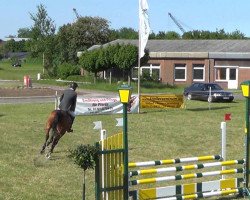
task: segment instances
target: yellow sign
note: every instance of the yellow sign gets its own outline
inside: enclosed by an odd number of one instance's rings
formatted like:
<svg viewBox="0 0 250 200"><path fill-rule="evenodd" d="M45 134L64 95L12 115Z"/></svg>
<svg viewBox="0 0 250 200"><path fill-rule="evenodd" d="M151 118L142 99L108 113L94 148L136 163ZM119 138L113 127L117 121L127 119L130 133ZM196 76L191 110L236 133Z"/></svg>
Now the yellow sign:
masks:
<svg viewBox="0 0 250 200"><path fill-rule="evenodd" d="M141 108L184 108L183 95L167 94L163 94L161 95L142 95L140 96Z"/></svg>

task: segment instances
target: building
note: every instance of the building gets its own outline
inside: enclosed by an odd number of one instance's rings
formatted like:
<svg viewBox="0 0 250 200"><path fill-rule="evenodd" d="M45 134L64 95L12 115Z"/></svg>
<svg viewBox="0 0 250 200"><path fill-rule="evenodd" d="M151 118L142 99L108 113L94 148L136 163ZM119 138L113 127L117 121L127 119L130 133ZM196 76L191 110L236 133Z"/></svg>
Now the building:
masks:
<svg viewBox="0 0 250 200"><path fill-rule="evenodd" d="M142 66L140 70L148 70L152 74L158 75L162 83L174 85L188 85L194 82L215 82L227 89L235 89L239 88L241 82L245 80L250 80L250 40L149 40L146 47L148 49L150 58L147 66ZM138 40L116 40L104 45L114 44L118 43L123 44L133 44L138 46Z"/></svg>
<svg viewBox="0 0 250 200"><path fill-rule="evenodd" d="M2 39L4 42L11 41L9 40L14 40L15 42L26 41L30 39L31 38L25 38L11 37L4 37L6 38Z"/></svg>

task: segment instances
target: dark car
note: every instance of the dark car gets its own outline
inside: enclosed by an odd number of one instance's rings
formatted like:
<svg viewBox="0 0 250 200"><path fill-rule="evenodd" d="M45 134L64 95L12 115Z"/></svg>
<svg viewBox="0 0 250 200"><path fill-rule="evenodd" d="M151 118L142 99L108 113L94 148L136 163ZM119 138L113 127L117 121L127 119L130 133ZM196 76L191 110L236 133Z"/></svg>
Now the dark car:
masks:
<svg viewBox="0 0 250 200"><path fill-rule="evenodd" d="M13 63L12 66L15 67L21 67L21 63Z"/></svg>
<svg viewBox="0 0 250 200"><path fill-rule="evenodd" d="M233 94L231 92L225 91L217 84L215 83L193 83L192 85L184 89L184 96L189 100L202 100L210 102L232 102L234 98Z"/></svg>

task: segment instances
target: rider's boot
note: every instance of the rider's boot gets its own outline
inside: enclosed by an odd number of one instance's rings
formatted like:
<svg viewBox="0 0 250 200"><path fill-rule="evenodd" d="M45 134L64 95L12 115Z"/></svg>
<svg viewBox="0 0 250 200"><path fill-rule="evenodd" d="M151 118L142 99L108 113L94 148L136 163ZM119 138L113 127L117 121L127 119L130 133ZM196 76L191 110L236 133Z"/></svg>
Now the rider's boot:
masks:
<svg viewBox="0 0 250 200"><path fill-rule="evenodd" d="M69 130L66 131L70 133L71 132L73 132L72 126L74 121L75 117L71 116L71 118L72 122L70 127Z"/></svg>

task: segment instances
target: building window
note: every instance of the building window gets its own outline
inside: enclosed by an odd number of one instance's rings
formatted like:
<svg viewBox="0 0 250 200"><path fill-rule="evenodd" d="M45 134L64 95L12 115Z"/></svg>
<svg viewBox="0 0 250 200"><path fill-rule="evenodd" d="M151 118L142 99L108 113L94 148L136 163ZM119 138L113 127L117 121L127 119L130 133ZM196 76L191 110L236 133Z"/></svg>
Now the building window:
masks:
<svg viewBox="0 0 250 200"><path fill-rule="evenodd" d="M140 69L140 73L143 79L148 80L153 80L157 81L160 80L160 65L154 65L150 64L149 66L141 66ZM137 80L138 78L138 67L134 67L132 73L132 78L133 80Z"/></svg>
<svg viewBox="0 0 250 200"><path fill-rule="evenodd" d="M203 64L194 64L193 67L193 81L204 81L205 79L205 70L204 70L205 68Z"/></svg>
<svg viewBox="0 0 250 200"><path fill-rule="evenodd" d="M216 81L225 81L226 79L226 73L227 69L225 68L215 68L215 75Z"/></svg>
<svg viewBox="0 0 250 200"><path fill-rule="evenodd" d="M174 75L175 82L176 81L186 81L186 65L184 64L175 64Z"/></svg>

